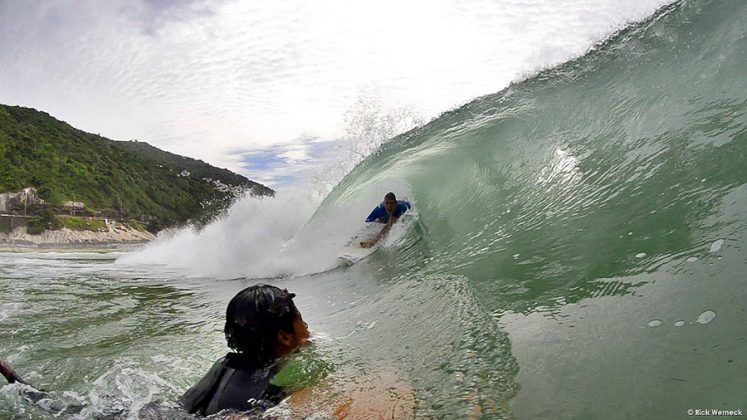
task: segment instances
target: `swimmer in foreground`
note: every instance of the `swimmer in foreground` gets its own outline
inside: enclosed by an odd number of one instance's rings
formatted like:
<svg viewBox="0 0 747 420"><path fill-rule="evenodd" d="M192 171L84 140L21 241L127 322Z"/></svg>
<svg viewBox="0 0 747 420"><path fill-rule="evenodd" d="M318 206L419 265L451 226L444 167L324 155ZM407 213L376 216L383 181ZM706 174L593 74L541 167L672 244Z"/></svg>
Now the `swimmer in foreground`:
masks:
<svg viewBox="0 0 747 420"><path fill-rule="evenodd" d="M181 400L183 407L190 413L201 415L211 415L227 409L257 415L282 402L288 395L288 390L272 382L288 360L287 356L309 343L309 331L293 301L294 294L270 285L255 285L242 290L229 302L226 314L225 334L229 347L236 351L218 360L204 377L184 394ZM325 418L413 418L414 393L411 387L392 372L380 371L365 378L358 378L350 385L341 387L333 381L297 390L287 400L287 405L295 415L304 418L325 413Z"/></svg>
<svg viewBox="0 0 747 420"><path fill-rule="evenodd" d="M294 294L270 285L255 285L240 291L228 304L224 331L228 346L234 350L217 361L202 379L185 393L178 404L156 400L147 403L137 411L136 418L153 418L192 419L196 416L215 414L223 410L258 415L285 400L293 415L302 418L322 415L336 419L353 418L412 418L414 411L414 390L394 372L382 369L368 372L365 378L358 377L341 383L330 380L300 389L293 382L286 385L296 390L272 383L278 373L285 366L289 356L309 343L309 330L293 300ZM29 403L39 403L39 407L55 416L79 415L85 409L97 414L97 408L88 407L85 403L73 403L58 401L59 397L28 385L0 357L0 373L10 383L22 384L19 390ZM127 406L106 409L113 416L132 414ZM291 390L294 394L286 399Z"/></svg>
<svg viewBox="0 0 747 420"><path fill-rule="evenodd" d="M409 202L402 200L397 200L394 192L390 192L385 195L383 203L376 207L366 219L366 223L376 222L384 224L380 232L373 238L367 241L360 242L361 248L369 248L376 244L391 228L401 215L408 211L411 207Z"/></svg>
<svg viewBox="0 0 747 420"><path fill-rule="evenodd" d="M281 402L287 395L281 387L271 384L272 380L281 367L283 358L307 344L309 336L307 327L293 301L294 294L270 285L255 285L241 291L228 303L224 331L228 346L235 351L218 360L203 378L183 395L180 402L190 414L211 415L226 409L257 414ZM32 404L49 397L48 393L29 386L21 391ZM0 358L0 373L10 383L26 383ZM65 414L77 414L83 409L82 405L66 407ZM168 418L182 417L169 412Z"/></svg>
<svg viewBox="0 0 747 420"><path fill-rule="evenodd" d="M203 378L183 395L181 402L188 412L203 415L211 415L226 409L255 413L260 413L282 401L287 395L283 389L271 383L281 367L283 357L295 351L308 343L309 331L293 301L294 294L270 285L254 285L241 291L228 303L224 331L228 346L235 351L218 360Z"/></svg>

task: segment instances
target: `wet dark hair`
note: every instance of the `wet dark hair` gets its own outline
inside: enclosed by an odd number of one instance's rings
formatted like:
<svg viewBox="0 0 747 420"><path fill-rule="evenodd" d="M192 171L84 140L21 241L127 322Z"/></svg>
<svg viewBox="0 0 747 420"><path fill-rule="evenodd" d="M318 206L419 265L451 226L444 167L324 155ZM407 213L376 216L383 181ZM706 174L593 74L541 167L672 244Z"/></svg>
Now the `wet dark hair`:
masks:
<svg viewBox="0 0 747 420"><path fill-rule="evenodd" d="M293 325L294 319L300 315L292 299L295 294L274 286L261 284L248 287L242 290L229 302L226 312L226 320L224 331L228 346L241 354L244 362L258 366L263 366L271 362L274 358L277 345L276 338L279 331L295 332Z"/></svg>
<svg viewBox="0 0 747 420"><path fill-rule="evenodd" d="M385 195L385 200L392 200L396 201L396 197L394 193L392 192L390 192Z"/></svg>

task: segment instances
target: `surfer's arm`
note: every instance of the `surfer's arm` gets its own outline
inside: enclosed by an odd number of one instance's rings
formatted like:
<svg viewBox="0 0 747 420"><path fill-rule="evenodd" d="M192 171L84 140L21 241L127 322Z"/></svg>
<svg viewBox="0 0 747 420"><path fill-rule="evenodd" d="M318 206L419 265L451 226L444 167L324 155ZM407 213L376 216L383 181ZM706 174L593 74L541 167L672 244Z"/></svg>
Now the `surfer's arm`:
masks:
<svg viewBox="0 0 747 420"><path fill-rule="evenodd" d="M304 389L293 393L288 402L292 412L300 417L326 414L334 419L363 418L414 418L414 392L411 385L400 378L394 372L386 371L378 371L366 378L358 378L352 385L348 384L343 385L332 381L313 387Z"/></svg>
<svg viewBox="0 0 747 420"><path fill-rule="evenodd" d="M25 385L19 389L22 395L29 401L33 403L36 403L42 400L50 398L50 394L45 391L36 388L25 381L15 372L11 368L1 357L0 360L0 372L10 384L16 383ZM84 406L72 405L66 408L66 414L77 414ZM42 406L45 410L50 411L46 406Z"/></svg>
<svg viewBox="0 0 747 420"><path fill-rule="evenodd" d="M364 241L360 243L361 247L368 248L376 244L382 237L388 233L392 226L397 220L397 217L392 216L390 219L376 236L368 241Z"/></svg>
<svg viewBox="0 0 747 420"><path fill-rule="evenodd" d="M0 372L6 379L9 383L13 383L17 382L25 384L27 383L21 379L4 361L4 360L0 358Z"/></svg>

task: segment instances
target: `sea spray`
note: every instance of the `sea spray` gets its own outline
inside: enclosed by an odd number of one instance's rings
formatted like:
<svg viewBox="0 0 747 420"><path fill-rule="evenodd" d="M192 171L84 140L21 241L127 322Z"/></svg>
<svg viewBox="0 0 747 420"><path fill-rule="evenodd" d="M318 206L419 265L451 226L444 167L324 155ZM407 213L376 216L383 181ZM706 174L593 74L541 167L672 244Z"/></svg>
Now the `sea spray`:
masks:
<svg viewBox="0 0 747 420"><path fill-rule="evenodd" d="M311 219L319 204L344 175L387 140L422 123L423 119L407 106L387 103L372 90L364 90L346 114L346 137L335 142L321 164L311 169L296 183L277 191L274 197L246 196L234 204L222 218L200 229L191 227L163 232L156 240L140 252L126 255L117 261L124 265L144 265L179 270L189 275L222 278L248 277L265 278L308 274L336 267L338 252L361 225L371 208L378 204L388 190L396 190L401 197L409 196L409 188L400 180L393 179L368 188L363 197L350 201Z"/></svg>

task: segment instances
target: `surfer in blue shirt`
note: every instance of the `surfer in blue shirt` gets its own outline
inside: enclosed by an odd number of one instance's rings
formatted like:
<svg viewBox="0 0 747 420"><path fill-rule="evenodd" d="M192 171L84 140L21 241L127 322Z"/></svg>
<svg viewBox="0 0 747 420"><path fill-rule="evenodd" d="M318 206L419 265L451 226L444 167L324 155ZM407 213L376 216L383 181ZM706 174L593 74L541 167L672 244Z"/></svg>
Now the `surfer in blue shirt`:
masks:
<svg viewBox="0 0 747 420"><path fill-rule="evenodd" d="M409 202L402 200L397 200L394 192L390 192L385 195L384 202L372 210L365 223L376 222L384 224L382 230L373 238L367 241L360 242L361 248L368 248L376 244L391 228L401 215L408 211L411 207Z"/></svg>

